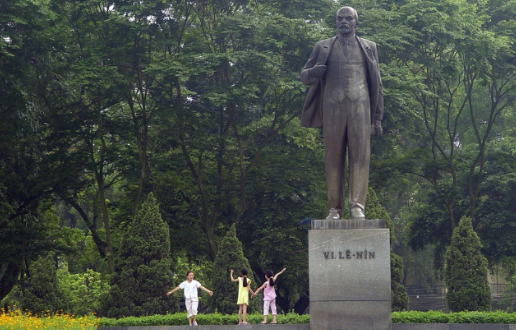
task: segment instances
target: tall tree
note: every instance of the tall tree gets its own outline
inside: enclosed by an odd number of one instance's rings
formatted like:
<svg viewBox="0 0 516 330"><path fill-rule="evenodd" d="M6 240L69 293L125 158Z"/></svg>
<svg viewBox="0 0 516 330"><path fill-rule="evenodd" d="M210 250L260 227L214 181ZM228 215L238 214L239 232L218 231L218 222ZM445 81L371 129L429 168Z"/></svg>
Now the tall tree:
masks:
<svg viewBox="0 0 516 330"><path fill-rule="evenodd" d="M286 266L288 271L282 276L283 280L278 283L277 290L278 296L277 303L284 311L288 311L291 303L296 303L300 296L308 297L307 233L297 226L303 218L323 216L326 211L326 193L324 177L323 150L322 140L318 132L301 128L298 121L289 124L286 131L274 138L266 153L262 155L255 168L250 173L247 184L249 197L248 208L244 214L244 221L239 225L237 233L244 246L244 250L260 282L268 269L279 270Z"/></svg>
<svg viewBox="0 0 516 330"><path fill-rule="evenodd" d="M483 181L479 193L479 203L477 211L477 215L475 223L475 229L482 241L482 250L491 265L497 264L508 257L513 259L516 254L516 247L515 243L516 233L516 225L514 220L516 212L516 196L513 192L516 187L516 155L514 152L515 141L514 136L507 136L505 133L503 138L496 141L492 141L489 146L490 153L487 157L487 162L485 167L486 177ZM506 116L505 120L507 126L512 126L510 119Z"/></svg>
<svg viewBox="0 0 516 330"><path fill-rule="evenodd" d="M49 41L49 37L54 29L58 31L61 24L54 25L55 14L46 2L20 1L3 1L0 5L0 29L2 36L0 43L0 134L0 208L0 268L0 299L9 293L28 264L40 255L45 255L56 246L47 238L52 237L48 222L41 215L49 206L48 202L51 197L52 187L55 174L53 164L46 159L47 154L41 147L40 132L42 125L39 120L40 110L37 105L38 101L28 89L39 77L35 68L36 63L42 63L53 47L60 45Z"/></svg>
<svg viewBox="0 0 516 330"><path fill-rule="evenodd" d="M389 50L389 67L400 69L387 71L393 87L404 89L404 93L395 92L396 96L411 95L401 106L414 116L410 123L415 125L419 132L403 152L393 151L393 156L380 163L378 167L388 177L397 172L410 173L413 177L406 199L421 201L409 221L409 243L415 249L420 249L430 244L436 244L436 267L442 267L442 256L461 215L468 214L475 224L481 185L486 176L485 165L489 151L488 146L502 131L502 112L514 106L516 100L513 86L515 73L510 38L506 33L499 33L490 24L489 7L482 3L440 1L436 2L412 2L399 6L397 19L412 30L409 35L414 36L400 45L398 49ZM394 78L402 73L406 74L411 86L404 85Z"/></svg>
<svg viewBox="0 0 516 330"><path fill-rule="evenodd" d="M222 1L205 1L193 7L192 24L186 31L180 54L184 67L177 93L180 97L169 127L164 132L169 137L164 148L170 155L168 162L182 164L176 170L179 196L187 203L194 222L198 221L209 247L209 256L213 260L217 251L216 237L224 232L232 223L241 224L252 202L250 188L251 176L259 161L269 150L277 135L287 131L290 123L297 120L302 101L298 93L304 89L298 81L297 73L302 64L299 53L305 51L312 43L311 27L301 20L285 18L270 8L257 3ZM307 133L309 139L313 139L317 134ZM190 177L185 176L184 163ZM179 150L182 159L177 159Z"/></svg>

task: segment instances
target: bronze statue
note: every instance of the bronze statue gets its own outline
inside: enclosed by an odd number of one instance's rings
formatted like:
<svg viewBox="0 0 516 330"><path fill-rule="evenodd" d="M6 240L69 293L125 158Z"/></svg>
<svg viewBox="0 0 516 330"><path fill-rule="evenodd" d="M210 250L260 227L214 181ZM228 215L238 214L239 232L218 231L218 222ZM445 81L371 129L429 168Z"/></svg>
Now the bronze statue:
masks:
<svg viewBox="0 0 516 330"><path fill-rule="evenodd" d="M382 135L381 121L383 117L383 97L376 43L355 36L355 29L359 22L356 10L350 7L342 7L336 13L337 36L317 42L307 62L301 72L300 78L303 83L311 86L303 108L301 123L302 127L322 127L325 146L325 169L328 192L329 216L325 219L341 219L343 206L343 188L346 154L347 149L349 164L349 206L352 219L366 219L364 215L369 175L370 149L370 135Z"/></svg>

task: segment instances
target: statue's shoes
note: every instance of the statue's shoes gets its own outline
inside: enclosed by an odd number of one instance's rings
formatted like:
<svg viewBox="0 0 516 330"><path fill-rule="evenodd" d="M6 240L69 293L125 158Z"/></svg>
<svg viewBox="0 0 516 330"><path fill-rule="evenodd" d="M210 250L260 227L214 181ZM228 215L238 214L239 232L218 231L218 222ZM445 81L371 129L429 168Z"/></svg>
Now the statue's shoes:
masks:
<svg viewBox="0 0 516 330"><path fill-rule="evenodd" d="M329 210L329 214L326 218L326 220L337 220L341 219L341 217L339 213L339 210L334 208L332 208Z"/></svg>
<svg viewBox="0 0 516 330"><path fill-rule="evenodd" d="M358 207L353 207L350 212L351 214L351 218L355 220L365 220L365 216L363 211L362 209Z"/></svg>

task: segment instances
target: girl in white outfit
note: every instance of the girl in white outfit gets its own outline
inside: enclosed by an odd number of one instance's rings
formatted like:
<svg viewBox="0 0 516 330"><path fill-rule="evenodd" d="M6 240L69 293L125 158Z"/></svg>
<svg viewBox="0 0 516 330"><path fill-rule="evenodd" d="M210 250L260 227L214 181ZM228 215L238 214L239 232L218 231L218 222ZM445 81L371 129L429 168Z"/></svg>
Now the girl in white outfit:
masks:
<svg viewBox="0 0 516 330"><path fill-rule="evenodd" d="M194 274L192 271L188 271L186 275L187 279L174 289L166 293L168 297L171 294L180 289L184 289L185 303L187 312L187 316L190 326L197 326L196 318L198 305L198 293L197 288L201 288L203 290L207 292L212 296L213 292L207 289L201 285L198 281L194 280Z"/></svg>
<svg viewBox="0 0 516 330"><path fill-rule="evenodd" d="M262 324L266 324L269 310L269 305L273 315L273 319L271 324L276 324L277 322L276 318L277 314L276 303L276 292L275 294L274 284L278 276L286 270L286 268L284 268L274 276L273 270L268 270L265 275L267 281L259 288L255 292L252 296L253 299L260 290L264 289L264 313L263 311L264 319Z"/></svg>

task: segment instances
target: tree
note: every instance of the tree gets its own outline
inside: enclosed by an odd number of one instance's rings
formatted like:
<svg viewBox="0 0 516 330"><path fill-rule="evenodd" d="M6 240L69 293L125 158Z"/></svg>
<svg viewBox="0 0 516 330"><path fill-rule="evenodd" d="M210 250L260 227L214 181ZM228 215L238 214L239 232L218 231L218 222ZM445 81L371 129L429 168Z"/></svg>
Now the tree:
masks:
<svg viewBox="0 0 516 330"><path fill-rule="evenodd" d="M51 237L48 224L40 215L48 205L51 193L53 166L44 159L45 153L41 151L38 133L40 126L38 119L38 112L33 106L26 88L35 79L28 59L38 49L38 56L44 57L47 52L45 33L51 28L54 14L49 8L47 3L28 1L3 1L0 5L0 29L2 33L0 44L0 119L0 181L0 265L0 299L6 296L14 286L29 263L37 259L39 255L45 255L55 247L47 238Z"/></svg>
<svg viewBox="0 0 516 330"><path fill-rule="evenodd" d="M41 315L48 312L48 311L56 313L64 309L65 303L63 295L58 283L56 262L51 254L44 257L39 257L37 261L33 262L30 269L30 275L26 278L26 282L22 291L22 308L31 312L36 315Z"/></svg>
<svg viewBox="0 0 516 330"><path fill-rule="evenodd" d="M141 206L129 232L125 235L115 263L115 272L111 279L111 288L109 293L103 300L101 310L102 315L109 317L138 316L170 313L178 311L177 298L169 298L165 294L172 286L172 261L169 254L170 250L169 229L163 221L159 212L159 208L152 193L150 193L145 201Z"/></svg>
<svg viewBox="0 0 516 330"><path fill-rule="evenodd" d="M236 235L236 226L233 224L219 245L218 252L214 262L212 281L212 286L214 294L211 300L211 307L221 313L226 314L234 314L238 309L237 301L238 295L238 286L229 279L231 268L235 271L234 276L240 276L240 269L245 268L248 270L248 277L251 281L251 286L256 291L258 283L255 280L248 260L244 255L242 248L242 244L238 239ZM252 312L258 305L257 299L250 299L248 312Z"/></svg>
<svg viewBox="0 0 516 330"><path fill-rule="evenodd" d="M268 157L268 152L272 150L283 152L287 146L275 148L274 143L279 135L291 130L291 124L297 121L302 100L299 94L304 88L298 80L298 71L303 61L299 54L312 45L313 30L304 20L286 18L264 4L227 1L205 1L194 6L188 27L183 38L184 44L170 61L178 58L182 59L182 71L173 73L178 76L180 84L173 99L167 98L170 104L176 105L169 120L171 124L163 128L168 139L162 141L163 152L168 154L167 167L173 165L175 173L167 175L181 184L176 188L178 202L189 206L186 212L201 229L209 248L209 257L214 260L217 250L217 236L222 236L232 223L239 225L248 220L246 216L253 205L253 173L263 157ZM316 133L307 133L307 140L315 139ZM311 151L305 150L307 156Z"/></svg>
<svg viewBox="0 0 516 330"><path fill-rule="evenodd" d="M487 260L481 253L481 246L479 238L473 229L471 219L465 216L461 219L452 236L451 243L446 253L445 279L448 290L446 296L447 303L450 310L454 312L463 311L489 311L491 308L491 295L489 285L487 281Z"/></svg>
<svg viewBox="0 0 516 330"><path fill-rule="evenodd" d="M310 130L300 127L299 121L289 123L285 131L273 138L254 168L247 177L248 197L247 209L243 216L243 220L237 228L237 233L256 276L259 282L263 281L265 273L268 269L278 271L284 267L288 269L282 276L276 287L278 306L287 313L300 297L306 298L309 294L308 289L308 269L307 234L297 226L303 218L325 216L327 199L324 177L324 162L322 138L317 130Z"/></svg>
<svg viewBox="0 0 516 330"><path fill-rule="evenodd" d="M428 246L435 246L435 268L442 269L444 252L461 215L467 214L472 218L475 229L483 220L477 217L478 207L485 199L482 183L488 178L487 168L493 142L507 137L509 130L503 115L515 106L514 26L506 23L506 18L515 12L513 7L500 5L498 1L476 2L443 0L430 2L419 1L400 4L390 16L405 37L378 49L387 51L379 56L383 66L386 100L386 141L392 147L373 146L381 156L373 165L373 180L384 185L382 198L395 198L396 202L386 203L393 217L399 216L402 208L410 204L411 213L408 219L408 244L415 250L421 250ZM392 187L400 193L392 195ZM400 34L393 32L394 37L399 38Z"/></svg>
<svg viewBox="0 0 516 330"><path fill-rule="evenodd" d="M485 167L486 173L486 178L482 183L479 194L479 200L477 214L474 224L475 230L482 241L482 251L491 265L499 263L506 264L504 259L516 257L516 226L515 222L516 208L516 195L513 193L516 188L516 155L514 152L514 146L516 142L513 136L504 136L504 138L490 143L490 155L487 156L487 163ZM511 123L506 121L508 126L513 127Z"/></svg>

